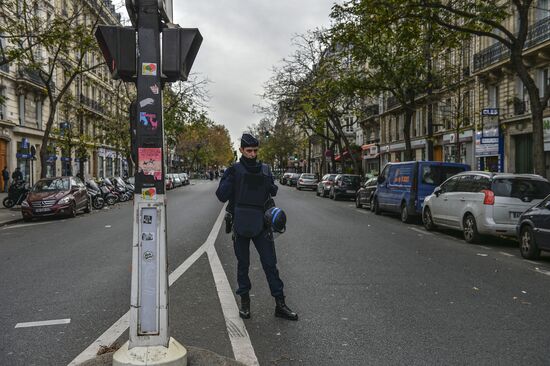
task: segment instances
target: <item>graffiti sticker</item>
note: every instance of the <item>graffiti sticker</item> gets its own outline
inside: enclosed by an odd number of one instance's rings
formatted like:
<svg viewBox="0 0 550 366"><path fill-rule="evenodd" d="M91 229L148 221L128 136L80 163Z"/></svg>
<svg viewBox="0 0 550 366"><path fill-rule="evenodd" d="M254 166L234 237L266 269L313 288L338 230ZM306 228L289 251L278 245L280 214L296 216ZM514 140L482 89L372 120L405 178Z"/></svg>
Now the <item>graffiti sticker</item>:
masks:
<svg viewBox="0 0 550 366"><path fill-rule="evenodd" d="M151 261L154 257L154 255L152 251L146 251L143 253L143 257L145 261Z"/></svg>
<svg viewBox="0 0 550 366"><path fill-rule="evenodd" d="M140 122L142 126L146 127L146 129L151 130L156 130L158 126L157 115L153 113L141 112L140 113Z"/></svg>
<svg viewBox="0 0 550 366"><path fill-rule="evenodd" d="M145 107L149 105L153 105L154 103L154 99L152 98L147 98L141 101L140 102L140 106L141 108Z"/></svg>
<svg viewBox="0 0 550 366"><path fill-rule="evenodd" d="M155 85L150 86L150 89L153 94L158 95L159 93L159 88L157 84L153 84Z"/></svg>
<svg viewBox="0 0 550 366"><path fill-rule="evenodd" d="M154 234L151 232L143 232L142 235L142 241L153 241L154 239Z"/></svg>
<svg viewBox="0 0 550 366"><path fill-rule="evenodd" d="M155 63L142 63L142 75L147 76L156 76L157 74L157 64Z"/></svg>
<svg viewBox="0 0 550 366"><path fill-rule="evenodd" d="M143 223L146 224L152 224L152 216L150 215L144 215L143 218Z"/></svg>
<svg viewBox="0 0 550 366"><path fill-rule="evenodd" d="M146 175L150 175L154 176L154 179L158 181L162 179L162 152L161 148L139 148L138 151L138 171Z"/></svg>
<svg viewBox="0 0 550 366"><path fill-rule="evenodd" d="M147 200L156 200L157 198L156 192L156 188L143 188L142 191L142 199ZM148 217L150 217L149 215Z"/></svg>

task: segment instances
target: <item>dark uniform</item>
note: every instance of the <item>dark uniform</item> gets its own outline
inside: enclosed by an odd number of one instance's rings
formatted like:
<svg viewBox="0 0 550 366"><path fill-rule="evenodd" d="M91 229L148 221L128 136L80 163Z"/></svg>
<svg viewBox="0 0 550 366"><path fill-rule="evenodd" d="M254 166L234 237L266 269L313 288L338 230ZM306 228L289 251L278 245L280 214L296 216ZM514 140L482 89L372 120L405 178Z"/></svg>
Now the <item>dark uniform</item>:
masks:
<svg viewBox="0 0 550 366"><path fill-rule="evenodd" d="M250 305L249 292L251 288L251 283L249 277L250 255L250 240L252 240L260 257L261 264L266 276L272 296L276 298L276 315L288 319L297 320L298 316L287 307L284 301L283 283L279 276L279 272L276 265L277 261L272 230L264 224L264 212L273 205L272 197L276 195L278 189L268 166L255 160L242 157L240 161L225 171L216 193L219 200L223 202L230 201L226 209L233 217L233 233L234 251L238 261L237 272L238 289L236 293L241 296L241 317L250 318Z"/></svg>

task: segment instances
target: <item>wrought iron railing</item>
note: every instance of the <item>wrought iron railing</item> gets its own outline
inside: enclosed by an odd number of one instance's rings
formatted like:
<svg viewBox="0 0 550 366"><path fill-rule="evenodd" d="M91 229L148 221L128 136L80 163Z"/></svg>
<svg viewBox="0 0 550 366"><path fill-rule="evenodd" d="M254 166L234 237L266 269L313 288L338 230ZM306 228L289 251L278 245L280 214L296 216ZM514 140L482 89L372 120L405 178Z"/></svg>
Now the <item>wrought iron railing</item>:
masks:
<svg viewBox="0 0 550 366"><path fill-rule="evenodd" d="M101 104L101 103L97 101L82 95L81 94L80 99L81 103L90 109L101 114L107 114L105 113L105 109Z"/></svg>
<svg viewBox="0 0 550 366"><path fill-rule="evenodd" d="M478 71L498 62L502 61L510 57L510 49L499 42L488 47L474 55L474 71ZM524 49L530 48L540 44L550 39L550 17L547 17L533 24L530 28L525 42Z"/></svg>

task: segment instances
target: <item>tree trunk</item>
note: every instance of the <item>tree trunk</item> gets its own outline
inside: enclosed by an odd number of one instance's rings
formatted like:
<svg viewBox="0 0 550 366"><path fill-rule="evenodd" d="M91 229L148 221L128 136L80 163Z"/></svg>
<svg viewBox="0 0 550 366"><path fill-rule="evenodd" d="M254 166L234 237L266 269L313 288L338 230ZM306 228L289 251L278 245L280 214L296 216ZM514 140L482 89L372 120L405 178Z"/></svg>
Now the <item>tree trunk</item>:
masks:
<svg viewBox="0 0 550 366"><path fill-rule="evenodd" d="M405 161L413 161L413 154L412 149L410 132L411 129L412 119L414 111L414 107L410 106L405 106L405 113L404 130L403 128L405 143Z"/></svg>
<svg viewBox="0 0 550 366"><path fill-rule="evenodd" d="M40 154L40 167L41 167L40 175L41 179L46 177L47 165L47 152L49 137L53 124L56 108L56 102L50 102L50 110L48 118L42 139L42 143L40 149L39 156ZM54 174L55 176L55 171Z"/></svg>

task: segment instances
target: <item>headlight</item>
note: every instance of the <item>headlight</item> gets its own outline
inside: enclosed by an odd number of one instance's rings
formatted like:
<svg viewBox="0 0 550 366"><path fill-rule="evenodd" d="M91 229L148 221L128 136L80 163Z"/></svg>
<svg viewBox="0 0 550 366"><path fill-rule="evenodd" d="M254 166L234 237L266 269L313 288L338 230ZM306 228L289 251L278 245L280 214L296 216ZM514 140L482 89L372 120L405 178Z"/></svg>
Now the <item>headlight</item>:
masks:
<svg viewBox="0 0 550 366"><path fill-rule="evenodd" d="M58 204L62 205L65 204L69 203L71 201L71 197L69 196L67 196L63 198L58 201Z"/></svg>
<svg viewBox="0 0 550 366"><path fill-rule="evenodd" d="M25 200L23 202L22 200L21 206L26 208L30 207L28 202Z"/></svg>

